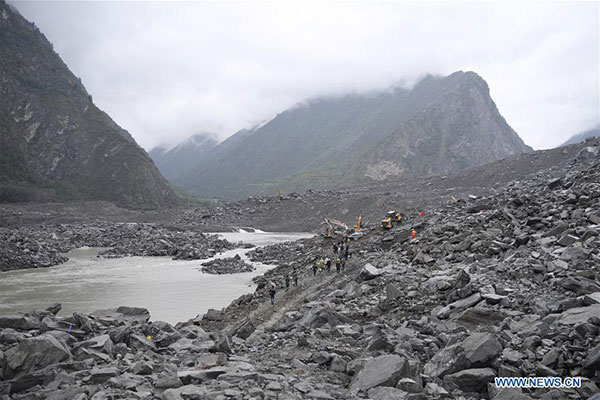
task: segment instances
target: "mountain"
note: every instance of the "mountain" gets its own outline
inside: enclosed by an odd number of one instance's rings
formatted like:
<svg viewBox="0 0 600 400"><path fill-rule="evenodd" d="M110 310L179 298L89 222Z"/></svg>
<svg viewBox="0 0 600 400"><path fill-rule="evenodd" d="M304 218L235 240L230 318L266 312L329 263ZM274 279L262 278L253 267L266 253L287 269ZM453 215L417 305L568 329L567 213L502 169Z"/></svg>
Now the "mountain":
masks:
<svg viewBox="0 0 600 400"><path fill-rule="evenodd" d="M459 71L446 77L427 76L411 90L395 88L379 92L313 99L281 113L265 125L255 129L239 132L215 147L183 175L179 176L172 182L201 197L238 198L256 194L272 194L280 191L296 191L312 188L331 188L394 177L406 177L455 171L491 162L513 154L531 151L501 116L490 96L486 82L474 72Z"/></svg>
<svg viewBox="0 0 600 400"><path fill-rule="evenodd" d="M189 169L197 169L201 162L218 143L216 139L210 134L196 134L185 141L174 147L169 149L161 146L156 147L149 152L149 155L165 178L171 181L176 182L184 176Z"/></svg>
<svg viewBox="0 0 600 400"><path fill-rule="evenodd" d="M600 125L599 125L594 128L584 131L574 135L568 140L558 147L584 142L587 138L594 137L600 137Z"/></svg>
<svg viewBox="0 0 600 400"><path fill-rule="evenodd" d="M107 200L124 206L147 208L174 204L178 200L149 157L126 130L122 129L105 113L96 107L79 78L74 75L54 51L52 45L33 23L28 22L13 8L0 0L0 149L0 202L62 200Z"/></svg>

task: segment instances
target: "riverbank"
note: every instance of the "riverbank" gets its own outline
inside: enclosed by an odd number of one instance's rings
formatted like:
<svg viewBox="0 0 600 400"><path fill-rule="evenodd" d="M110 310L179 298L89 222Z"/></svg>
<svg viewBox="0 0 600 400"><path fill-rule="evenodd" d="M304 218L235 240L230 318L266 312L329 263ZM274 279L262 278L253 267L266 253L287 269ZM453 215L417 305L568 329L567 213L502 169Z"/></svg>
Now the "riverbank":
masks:
<svg viewBox="0 0 600 400"><path fill-rule="evenodd" d="M106 254L106 248L84 248L73 250L64 254L70 261L54 267L0 272L0 295L2 302L0 315L9 315L46 307L49 303L60 302L64 306L59 316L67 316L74 312L88 313L101 308L115 308L123 304L146 307L153 317L173 324L204 313L211 307L225 307L240 295L252 292L256 286L251 279L260 275L274 266L249 260L245 253L261 246L299 239L311 235L305 234L254 233L238 232L224 234L229 240L232 248L203 259L193 260L176 260L171 257L157 256L103 257L98 254ZM229 264L213 266L214 272L220 275L204 273L205 263L214 263L238 258L243 265L252 266L252 270L247 272L231 271Z"/></svg>
<svg viewBox="0 0 600 400"><path fill-rule="evenodd" d="M313 277L310 266L314 258L332 254L332 242L319 238L265 248L254 256L277 265L257 281L257 291L237 298L227 307L175 325L150 320L146 310L127 308L62 318L53 315L56 308L16 318L0 318L0 346L3 383L2 390L14 399L71 398L206 399L467 399L598 399L600 373L600 161L596 159L573 159L569 169L561 173L551 170L498 187L494 195L476 196L424 210L425 217L407 216L405 224L386 231L376 228L350 246L351 256L344 273L326 272ZM494 377L521 376L582 377L581 387L501 390L493 384ZM284 277L295 268L300 272L299 285L285 290ZM267 280L277 284L275 304L271 306L265 289ZM411 227L417 231L416 241L409 240Z"/></svg>

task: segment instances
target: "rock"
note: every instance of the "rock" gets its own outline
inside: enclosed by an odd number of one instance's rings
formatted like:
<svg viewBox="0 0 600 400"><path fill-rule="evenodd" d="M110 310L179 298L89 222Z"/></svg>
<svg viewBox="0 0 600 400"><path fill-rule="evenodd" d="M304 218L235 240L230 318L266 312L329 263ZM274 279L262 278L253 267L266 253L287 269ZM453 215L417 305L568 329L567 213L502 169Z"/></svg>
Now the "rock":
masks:
<svg viewBox="0 0 600 400"><path fill-rule="evenodd" d="M371 264L366 264L361 270L358 275L357 280L360 282L371 280L379 276L380 275L380 271L375 267Z"/></svg>
<svg viewBox="0 0 600 400"><path fill-rule="evenodd" d="M162 400L171 400L204 399L208 392L206 388L194 385L187 385L177 388L173 388L165 390L162 394Z"/></svg>
<svg viewBox="0 0 600 400"><path fill-rule="evenodd" d="M347 360L343 357L339 355L336 354L332 356L331 360L330 369L331 371L340 372L346 372L347 364Z"/></svg>
<svg viewBox="0 0 600 400"><path fill-rule="evenodd" d="M227 354L233 354L233 352L230 341L228 335L223 332L220 332L219 335L218 340L215 345L215 351L217 352L221 352Z"/></svg>
<svg viewBox="0 0 600 400"><path fill-rule="evenodd" d="M227 329L227 334L230 336L234 336L238 337L242 339L247 339L256 329L253 323L250 318L246 317L231 327Z"/></svg>
<svg viewBox="0 0 600 400"><path fill-rule="evenodd" d="M426 394L434 398L442 397L442 398L450 396L449 395L449 393L444 388L437 384L433 382L428 382L430 383L427 383L424 389L425 394Z"/></svg>
<svg viewBox="0 0 600 400"><path fill-rule="evenodd" d="M531 397L526 395L521 392L521 389L517 388L506 388L502 389L499 389L498 393L491 400L531 400Z"/></svg>
<svg viewBox="0 0 600 400"><path fill-rule="evenodd" d="M222 312L218 310L213 309L209 309L203 317L204 320L213 321L221 321L223 318Z"/></svg>
<svg viewBox="0 0 600 400"><path fill-rule="evenodd" d="M90 373L90 380L95 383L102 383L108 380L109 378L118 376L119 372L117 368L113 367L107 367L103 368L93 368Z"/></svg>
<svg viewBox="0 0 600 400"><path fill-rule="evenodd" d="M74 348L84 347L85 348L92 349L111 355L113 354L113 343L109 334L103 334L105 335L100 335L86 341L75 344Z"/></svg>
<svg viewBox="0 0 600 400"><path fill-rule="evenodd" d="M496 376L496 374L492 368L476 368L474 369L467 369L451 374L444 376L444 383L449 386L458 388L466 392L487 392L487 384L493 381Z"/></svg>
<svg viewBox="0 0 600 400"><path fill-rule="evenodd" d="M448 346L437 352L424 366L424 373L429 376L434 377L439 377L441 378L448 374L459 371L467 367L467 361L464 354L463 349L460 343L458 343Z"/></svg>
<svg viewBox="0 0 600 400"><path fill-rule="evenodd" d="M402 296L402 293L398 287L392 283L390 283L385 287L387 300L390 301L394 300L399 297Z"/></svg>
<svg viewBox="0 0 600 400"><path fill-rule="evenodd" d="M573 235L565 234L556 242L558 244L565 247L570 246L580 240L579 239L579 238Z"/></svg>
<svg viewBox="0 0 600 400"><path fill-rule="evenodd" d="M550 180L547 184L548 188L552 190L553 190L563 186L563 182L561 178L557 178Z"/></svg>
<svg viewBox="0 0 600 400"><path fill-rule="evenodd" d="M212 274L233 274L238 273L251 272L255 269L254 266L245 262L237 255L232 258L221 258L212 260L208 262L203 263L202 272Z"/></svg>
<svg viewBox="0 0 600 400"><path fill-rule="evenodd" d="M410 378L401 378L398 383L396 387L399 389L409 393L420 393L424 390L423 389L422 385Z"/></svg>
<svg viewBox="0 0 600 400"><path fill-rule="evenodd" d="M502 346L498 340L494 335L487 333L473 333L461 344L464 349L464 354L469 366L477 365L480 366L488 366L502 351Z"/></svg>
<svg viewBox="0 0 600 400"><path fill-rule="evenodd" d="M381 386L395 386L401 377L406 377L409 373L409 365L407 359L394 354L395 355L384 355L367 360L353 378L350 384L350 389L353 391L367 390L374 387Z"/></svg>
<svg viewBox="0 0 600 400"><path fill-rule="evenodd" d="M570 325L575 325L588 322L591 318L600 318L600 304L596 304L585 307L572 308L566 311L561 314L558 320L559 324Z"/></svg>
<svg viewBox="0 0 600 400"><path fill-rule="evenodd" d="M407 399L408 393L399 389L394 388L390 387L376 387L368 390L368 395L370 399L377 400L403 400Z"/></svg>
<svg viewBox="0 0 600 400"><path fill-rule="evenodd" d="M587 356L583 362L582 366L587 369L594 369L598 370L599 367L600 369L600 344L599 344L593 348L588 352Z"/></svg>
<svg viewBox="0 0 600 400"><path fill-rule="evenodd" d="M146 308L136 307L121 306L116 309L117 312L122 314L126 317L127 321L131 323L138 322L147 322L150 318L150 313Z"/></svg>
<svg viewBox="0 0 600 400"><path fill-rule="evenodd" d="M600 292L600 285L596 282L590 279L580 276L570 276L560 282L561 286L566 289L574 292L579 295L587 294L591 294L596 292Z"/></svg>
<svg viewBox="0 0 600 400"><path fill-rule="evenodd" d="M132 366L131 370L133 374L140 375L150 375L153 373L153 369L152 365L144 361L138 361Z"/></svg>
<svg viewBox="0 0 600 400"><path fill-rule="evenodd" d="M40 320L38 318L30 316L0 316L0 328L9 328L19 330L28 330L39 329L41 326Z"/></svg>
<svg viewBox="0 0 600 400"><path fill-rule="evenodd" d="M4 379L9 379L13 377L18 373L25 373L34 371L59 362L66 360L71 357L71 353L67 347L52 336L47 334L44 334L39 336L23 340L5 352L2 364L3 376Z"/></svg>
<svg viewBox="0 0 600 400"><path fill-rule="evenodd" d="M595 292L590 294L586 294L583 299L583 304L587 306L595 304L600 304L600 292Z"/></svg>
<svg viewBox="0 0 600 400"><path fill-rule="evenodd" d="M457 313L462 311L477 304L481 299L480 293L475 293L470 296L466 298L456 301L444 307L436 313L436 317L442 319L448 318L451 313Z"/></svg>
<svg viewBox="0 0 600 400"><path fill-rule="evenodd" d="M356 282L355 281L351 281L344 287L343 292L343 297L349 298L352 299L356 298L360 298L363 294L361 286Z"/></svg>

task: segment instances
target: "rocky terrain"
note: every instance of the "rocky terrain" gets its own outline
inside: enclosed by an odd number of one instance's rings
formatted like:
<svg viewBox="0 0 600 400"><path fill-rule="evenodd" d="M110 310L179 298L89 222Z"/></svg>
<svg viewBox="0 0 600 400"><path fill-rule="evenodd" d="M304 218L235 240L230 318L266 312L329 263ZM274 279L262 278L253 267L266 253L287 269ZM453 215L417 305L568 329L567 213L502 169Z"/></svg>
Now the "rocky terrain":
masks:
<svg viewBox="0 0 600 400"><path fill-rule="evenodd" d="M330 254L332 240L317 238L254 250L252 257L278 265L257 280L257 292L240 297L229 306L174 326L151 319L146 310L127 307L62 318L56 317L58 306L24 315L0 317L1 395L8 399L102 399L125 398L154 399L499 399L600 399L600 147L597 141L588 141L585 147L571 153L562 166L542 169L495 187L493 193L465 196L457 202L447 200L424 210L425 218L408 214L406 223L384 232L373 226L364 237L350 243L351 256L343 274L332 271L312 277L311 266L315 258ZM501 389L492 384L494 378L519 376L582 377L581 388ZM284 276L295 270L300 273L299 285L284 289ZM266 282L277 284L275 305L269 304ZM410 241L410 228L417 230L417 240Z"/></svg>
<svg viewBox="0 0 600 400"><path fill-rule="evenodd" d="M234 256L236 257L228 258L216 259L202 264L203 266L201 269L203 272L213 274L227 274L247 272L251 272L255 269L252 265L247 263L243 261L239 255Z"/></svg>

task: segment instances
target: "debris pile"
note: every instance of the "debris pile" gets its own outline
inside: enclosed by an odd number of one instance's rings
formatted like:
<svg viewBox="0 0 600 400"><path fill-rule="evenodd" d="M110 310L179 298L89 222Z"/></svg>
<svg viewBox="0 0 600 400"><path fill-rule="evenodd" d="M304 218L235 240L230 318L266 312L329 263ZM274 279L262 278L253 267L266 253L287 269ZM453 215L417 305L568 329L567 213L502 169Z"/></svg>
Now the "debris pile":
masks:
<svg viewBox="0 0 600 400"><path fill-rule="evenodd" d="M203 267L201 269L203 272L211 274L231 274L247 272L251 272L255 269L254 266L243 261L239 255L234 256L236 257L228 258L223 258L215 259L211 261L203 263Z"/></svg>

